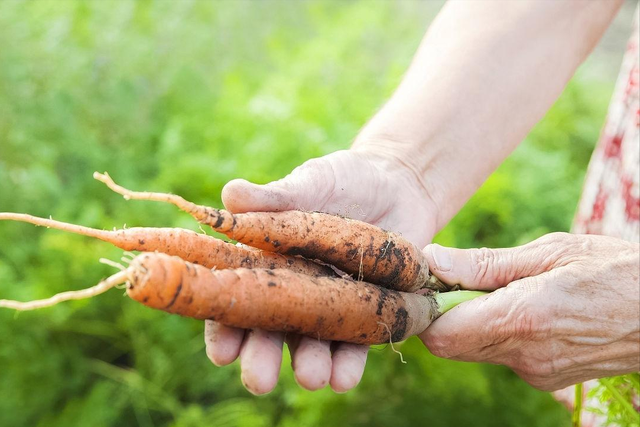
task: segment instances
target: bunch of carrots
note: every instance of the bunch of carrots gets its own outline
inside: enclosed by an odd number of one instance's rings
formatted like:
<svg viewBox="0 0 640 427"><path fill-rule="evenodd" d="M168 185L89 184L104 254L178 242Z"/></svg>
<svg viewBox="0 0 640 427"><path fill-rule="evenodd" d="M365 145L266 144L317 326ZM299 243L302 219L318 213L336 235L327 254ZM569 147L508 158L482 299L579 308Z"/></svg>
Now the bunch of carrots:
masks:
<svg viewBox="0 0 640 427"><path fill-rule="evenodd" d="M400 235L363 222L325 213L294 211L233 214L227 211L199 205L172 194L130 191L116 184L108 174L95 173L94 177L127 199L160 201L173 204L200 222L242 244L238 245L188 230L176 228L129 228L111 231L99 230L18 213L0 213L0 220L20 221L101 239L127 251L141 251L126 266L114 263L121 271L88 289L65 292L44 300L25 302L0 300L0 307L29 310L51 306L62 301L92 297L124 283L130 298L150 307L198 319L212 319L228 326L297 333L321 339L370 344L401 341L424 330L440 315L459 303L480 296L481 292L459 291L432 276L422 251Z"/></svg>

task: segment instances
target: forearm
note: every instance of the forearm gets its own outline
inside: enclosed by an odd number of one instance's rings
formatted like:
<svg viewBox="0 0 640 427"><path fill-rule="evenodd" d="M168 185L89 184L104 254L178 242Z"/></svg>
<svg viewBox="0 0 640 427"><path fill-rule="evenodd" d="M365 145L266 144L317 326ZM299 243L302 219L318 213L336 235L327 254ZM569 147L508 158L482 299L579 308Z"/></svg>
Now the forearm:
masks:
<svg viewBox="0 0 640 427"><path fill-rule="evenodd" d="M365 127L354 143L354 149L372 149L389 152L411 167L424 183L425 189L439 206L438 228L444 226L488 176L525 136L556 99L571 76L599 39L620 6L622 0L580 1L452 1L445 6L428 31L402 83L389 101Z"/></svg>

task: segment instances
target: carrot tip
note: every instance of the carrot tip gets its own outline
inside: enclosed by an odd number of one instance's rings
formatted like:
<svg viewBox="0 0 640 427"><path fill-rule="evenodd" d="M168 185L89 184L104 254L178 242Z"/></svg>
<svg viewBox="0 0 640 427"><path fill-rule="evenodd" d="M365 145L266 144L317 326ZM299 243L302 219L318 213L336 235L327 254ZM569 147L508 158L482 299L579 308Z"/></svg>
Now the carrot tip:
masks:
<svg viewBox="0 0 640 427"><path fill-rule="evenodd" d="M128 271L121 271L92 287L75 291L68 291L57 294L49 298L45 299L23 302L11 300L0 300L0 307L13 309L19 311L26 311L50 307L62 302L72 300L77 300L90 298L103 293L112 288L128 280Z"/></svg>
<svg viewBox="0 0 640 427"><path fill-rule="evenodd" d="M376 322L380 325L384 326L388 332L389 336L389 343L391 347L392 351L400 356L400 360L402 364L406 364L407 363L404 359L402 352L396 349L392 340L392 334L390 329L388 325L382 322Z"/></svg>

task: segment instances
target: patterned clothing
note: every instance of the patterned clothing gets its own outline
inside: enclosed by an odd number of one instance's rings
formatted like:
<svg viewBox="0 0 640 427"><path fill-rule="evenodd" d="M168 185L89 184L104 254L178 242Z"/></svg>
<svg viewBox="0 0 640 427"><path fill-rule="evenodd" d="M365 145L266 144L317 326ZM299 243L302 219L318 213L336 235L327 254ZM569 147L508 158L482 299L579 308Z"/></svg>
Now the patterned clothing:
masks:
<svg viewBox="0 0 640 427"><path fill-rule="evenodd" d="M634 242L640 241L640 134L639 45L638 14L640 9L636 9L634 32L628 44L621 70L611 102L606 123L590 163L572 232L583 234L595 234L611 236ZM582 416L582 427L598 427L606 425L606 418L584 410ZM555 397L569 407L573 408L574 386L553 393ZM599 402L586 398L582 407L598 407L605 410ZM598 385L597 379L584 383L585 397L588 390Z"/></svg>
<svg viewBox="0 0 640 427"><path fill-rule="evenodd" d="M572 232L583 234L597 234L610 236L636 242L640 241L640 192L639 188L640 174L640 133L639 54L639 45L638 19L636 19L634 33L628 44L620 76L616 86L600 141L591 159L581 199Z"/></svg>

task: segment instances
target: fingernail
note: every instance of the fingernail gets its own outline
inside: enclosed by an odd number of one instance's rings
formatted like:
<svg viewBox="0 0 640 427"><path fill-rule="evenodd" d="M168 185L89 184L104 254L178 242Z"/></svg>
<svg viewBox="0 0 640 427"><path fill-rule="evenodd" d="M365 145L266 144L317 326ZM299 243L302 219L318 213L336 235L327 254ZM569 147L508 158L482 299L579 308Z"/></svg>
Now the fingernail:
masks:
<svg viewBox="0 0 640 427"><path fill-rule="evenodd" d="M437 244L431 244L431 254L435 261L436 265L436 269L442 272L447 272L451 271L452 267L452 260L451 256L450 249L441 246Z"/></svg>

